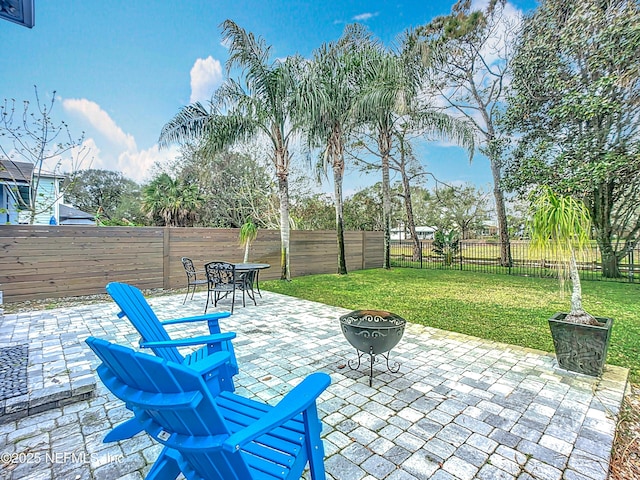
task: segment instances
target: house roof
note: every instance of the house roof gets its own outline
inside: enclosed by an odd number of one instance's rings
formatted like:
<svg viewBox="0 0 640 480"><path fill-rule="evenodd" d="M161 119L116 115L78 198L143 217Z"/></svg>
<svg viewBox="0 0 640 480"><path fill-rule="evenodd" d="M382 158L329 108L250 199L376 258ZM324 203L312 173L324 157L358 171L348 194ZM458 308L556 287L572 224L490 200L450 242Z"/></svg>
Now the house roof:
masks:
<svg viewBox="0 0 640 480"><path fill-rule="evenodd" d="M0 160L0 181L29 185L31 181L34 165L28 162L19 162L8 160Z"/></svg>
<svg viewBox="0 0 640 480"><path fill-rule="evenodd" d="M81 219L94 221L96 216L80 210L70 206L61 204L59 206L59 216L60 222L71 219L77 220Z"/></svg>

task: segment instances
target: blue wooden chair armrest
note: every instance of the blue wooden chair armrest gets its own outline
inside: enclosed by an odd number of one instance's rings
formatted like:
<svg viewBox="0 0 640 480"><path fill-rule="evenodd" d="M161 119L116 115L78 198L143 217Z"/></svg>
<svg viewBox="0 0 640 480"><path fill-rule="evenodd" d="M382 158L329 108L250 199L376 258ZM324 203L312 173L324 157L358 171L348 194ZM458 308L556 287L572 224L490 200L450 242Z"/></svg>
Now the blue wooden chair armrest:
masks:
<svg viewBox="0 0 640 480"><path fill-rule="evenodd" d="M331 380L328 374L317 372L308 376L297 386L293 389L274 407L254 423L230 436L223 444L223 449L230 452L238 451L245 445L260 436L271 431L276 427L293 418L313 405L318 397L329 385Z"/></svg>
<svg viewBox="0 0 640 480"><path fill-rule="evenodd" d="M160 322L164 325L184 323L191 322L204 321L215 320L229 317L232 313L224 311L226 312L217 312L210 314L181 318L166 320Z"/></svg>
<svg viewBox="0 0 640 480"><path fill-rule="evenodd" d="M160 341L140 342L140 347L145 348L174 348L184 346L190 346L216 343L220 343L234 339L236 336L235 332L227 332L225 333L188 338Z"/></svg>
<svg viewBox="0 0 640 480"><path fill-rule="evenodd" d="M213 376L211 372L221 367L225 362L229 362L230 354L228 351L223 351L210 355L191 365L190 367L201 375L206 380L210 379ZM217 373L217 371L213 373Z"/></svg>

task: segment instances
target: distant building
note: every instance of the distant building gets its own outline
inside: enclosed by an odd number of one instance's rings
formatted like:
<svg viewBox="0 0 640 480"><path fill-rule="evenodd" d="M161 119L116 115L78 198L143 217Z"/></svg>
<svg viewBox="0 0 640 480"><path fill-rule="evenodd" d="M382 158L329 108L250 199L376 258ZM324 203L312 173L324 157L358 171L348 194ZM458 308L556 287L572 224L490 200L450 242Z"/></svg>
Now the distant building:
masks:
<svg viewBox="0 0 640 480"><path fill-rule="evenodd" d="M27 162L18 162L5 160L0 162L0 224L28 224L30 220L30 211L24 207L29 204L29 200L33 186L37 182L36 213L34 224L45 225L94 224L94 216L63 204L61 186L64 179L62 175L46 172L40 172L36 180L34 176L34 164Z"/></svg>
<svg viewBox="0 0 640 480"><path fill-rule="evenodd" d="M434 235L437 229L436 227L428 226L415 226L417 238L423 240L430 240L434 238ZM408 230L403 227L391 229L391 240L410 240L411 236Z"/></svg>
<svg viewBox="0 0 640 480"><path fill-rule="evenodd" d="M59 225L95 225L96 223L95 216L86 212L80 210L68 205L60 204L59 207Z"/></svg>
<svg viewBox="0 0 640 480"><path fill-rule="evenodd" d="M21 196L24 201L28 203L29 190L33 171L33 164L29 163L21 162L0 161L0 224L15 224L19 223L20 206L18 196Z"/></svg>
<svg viewBox="0 0 640 480"><path fill-rule="evenodd" d="M484 223L482 226L481 230L478 232L479 236L484 237L494 237L498 236L498 232L499 230L497 224L493 223Z"/></svg>

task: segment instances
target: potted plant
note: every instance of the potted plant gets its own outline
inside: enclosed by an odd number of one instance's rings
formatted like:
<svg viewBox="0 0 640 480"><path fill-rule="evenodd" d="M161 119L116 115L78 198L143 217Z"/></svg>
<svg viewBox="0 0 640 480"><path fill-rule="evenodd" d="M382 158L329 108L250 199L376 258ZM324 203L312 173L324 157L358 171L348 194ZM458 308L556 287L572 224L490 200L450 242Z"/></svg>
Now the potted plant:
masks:
<svg viewBox="0 0 640 480"><path fill-rule="evenodd" d="M239 236L239 242L245 249L244 257L243 262L247 263L249 259L249 253L250 245L257 237L258 229L251 219L247 219L240 229Z"/></svg>
<svg viewBox="0 0 640 480"><path fill-rule="evenodd" d="M556 261L562 288L566 279L570 280L572 287L570 313L557 313L549 319L549 323L557 359L559 366L564 369L593 376L601 376L605 362L613 320L609 318L597 318L584 311L582 304L582 292L576 257L576 253L582 250L589 244L591 229L590 215L584 203L569 196L558 195L546 186L539 195L534 198L528 227L532 251L544 254L545 258L550 258Z"/></svg>

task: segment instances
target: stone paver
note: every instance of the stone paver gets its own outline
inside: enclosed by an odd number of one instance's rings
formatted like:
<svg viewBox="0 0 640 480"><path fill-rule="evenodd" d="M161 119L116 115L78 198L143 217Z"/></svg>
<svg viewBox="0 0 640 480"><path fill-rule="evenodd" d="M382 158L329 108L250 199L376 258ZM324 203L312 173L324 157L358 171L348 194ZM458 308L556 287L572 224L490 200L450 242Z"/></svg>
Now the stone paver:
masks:
<svg viewBox="0 0 640 480"><path fill-rule="evenodd" d="M237 393L275 403L307 374L319 370L331 374L332 383L319 399L319 412L324 424L325 464L329 480L498 479L563 479L606 480L616 421L627 380L627 370L609 365L600 380L558 370L553 355L411 324L407 326L402 341L391 351L391 360L402 364L399 374L384 372L385 363L376 363L372 388L365 366L354 372L345 364L356 355L341 333L338 318L347 310L265 292L258 306L237 307L233 316L220 322L224 330L238 333L234 345L241 371L235 380ZM111 445L101 442L107 431L131 415L101 384L94 373L98 363L83 341L89 334L132 346L139 340L129 322L117 318L115 305L107 303L0 317L1 347L29 343L28 393L24 398L8 399L0 407L0 479L142 479L161 449L146 433ZM161 319L201 314L206 296L201 292L183 306L183 296L160 296L149 300ZM206 325L191 325L170 330L176 338L207 334ZM229 308L223 301L219 309Z"/></svg>

